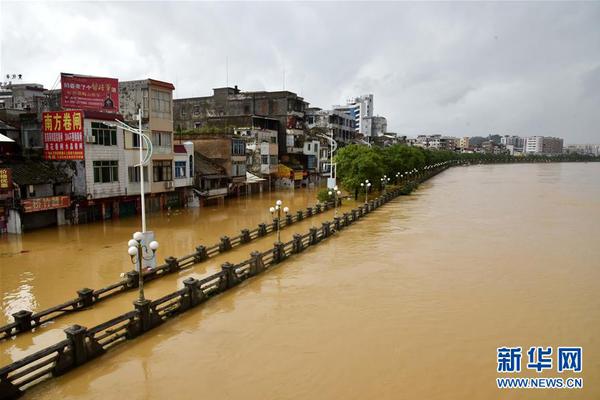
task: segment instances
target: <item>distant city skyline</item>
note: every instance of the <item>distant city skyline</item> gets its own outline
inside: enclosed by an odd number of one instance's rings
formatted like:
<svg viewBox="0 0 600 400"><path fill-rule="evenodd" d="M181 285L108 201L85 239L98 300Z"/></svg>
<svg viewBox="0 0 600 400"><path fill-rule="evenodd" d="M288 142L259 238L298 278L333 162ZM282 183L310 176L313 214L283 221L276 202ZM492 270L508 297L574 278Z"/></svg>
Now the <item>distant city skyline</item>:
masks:
<svg viewBox="0 0 600 400"><path fill-rule="evenodd" d="M600 143L600 25L600 3L224 3L185 2L181 3L57 3L1 2L3 21L0 31L0 74L23 74L23 82L44 84L48 88L55 88L60 71L114 77L123 80L154 78L175 83L175 98L211 95L212 88L237 85L242 91L287 89L304 97L314 107L327 108L365 94L374 94L374 115L386 116L389 131L413 137L423 133L440 133L451 136L485 136L489 134L563 137L566 144Z"/></svg>

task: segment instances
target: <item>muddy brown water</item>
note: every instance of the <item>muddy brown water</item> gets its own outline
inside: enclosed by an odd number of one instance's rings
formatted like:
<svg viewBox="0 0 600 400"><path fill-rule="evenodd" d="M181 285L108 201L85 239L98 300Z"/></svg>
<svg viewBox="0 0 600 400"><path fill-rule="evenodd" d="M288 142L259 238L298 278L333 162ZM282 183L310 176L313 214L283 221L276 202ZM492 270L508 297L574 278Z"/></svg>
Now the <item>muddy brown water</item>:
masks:
<svg viewBox="0 0 600 400"><path fill-rule="evenodd" d="M300 255L144 335L59 378L38 385L28 393L27 398L99 399L119 397L135 399L191 398L236 399L400 399L600 399L600 245L600 164L564 164L479 166L450 169L421 186L415 194L391 202L334 237ZM583 346L583 390L497 390L496 347L505 346ZM63 280L58 275L72 276L72 284L93 280L93 274L80 266L86 257L69 261L68 274L57 264L46 276L42 261L26 280L23 267L13 273L13 286L2 283L5 293L23 293L23 301L48 302ZM108 315L130 307L132 299L119 298L57 322L56 335L62 338L61 326L76 322L90 325ZM163 241L184 242L179 252L174 244L170 251L179 255L203 240L186 240L201 222L183 216L176 229L153 222ZM1 346L6 359L24 352L38 341L52 341L53 328L40 335L30 335ZM123 226L122 237L107 233L102 242L115 247L106 256L121 263L111 274L124 270L123 244L133 226ZM66 241L62 252L54 246L38 247L39 259L52 266L52 259L83 243L81 239ZM266 214L255 216L239 211L239 224L216 230L233 232L266 219ZM150 299L180 286L187 273L149 288ZM271 242L248 246L218 257L226 260L245 257L253 247L268 249ZM89 280L76 280L76 269ZM34 245L31 252L13 257L35 256ZM96 257L104 251L101 246L95 246ZM538 376L558 376L555 370ZM92 259L90 268L102 266ZM526 371L521 376L537 376Z"/></svg>

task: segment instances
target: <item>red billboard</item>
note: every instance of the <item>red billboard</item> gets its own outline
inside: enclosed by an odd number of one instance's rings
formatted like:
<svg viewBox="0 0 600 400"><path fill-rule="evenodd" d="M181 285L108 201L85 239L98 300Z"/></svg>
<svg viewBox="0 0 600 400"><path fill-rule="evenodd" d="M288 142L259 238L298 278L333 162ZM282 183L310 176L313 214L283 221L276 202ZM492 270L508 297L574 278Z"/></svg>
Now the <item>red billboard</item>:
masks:
<svg viewBox="0 0 600 400"><path fill-rule="evenodd" d="M94 110L115 113L119 113L119 102L118 79L77 75L61 73L61 107L67 109L75 109Z"/></svg>
<svg viewBox="0 0 600 400"><path fill-rule="evenodd" d="M44 158L48 160L84 160L84 141L83 112L80 110L68 110L70 111L44 112L42 115L42 130L44 142Z"/></svg>
<svg viewBox="0 0 600 400"><path fill-rule="evenodd" d="M47 197L27 199L21 200L21 204L23 208L25 213L35 212L48 210L62 208L66 208L70 206L70 196L50 196L52 197Z"/></svg>

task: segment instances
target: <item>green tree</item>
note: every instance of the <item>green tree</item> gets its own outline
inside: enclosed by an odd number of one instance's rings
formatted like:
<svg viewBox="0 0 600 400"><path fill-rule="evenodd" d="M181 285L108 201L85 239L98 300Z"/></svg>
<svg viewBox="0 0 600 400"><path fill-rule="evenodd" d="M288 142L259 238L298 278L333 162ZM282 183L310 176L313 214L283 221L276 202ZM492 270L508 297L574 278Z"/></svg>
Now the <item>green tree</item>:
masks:
<svg viewBox="0 0 600 400"><path fill-rule="evenodd" d="M337 164L337 176L341 184L346 190L356 192L360 187L360 183L368 179L372 182L378 181L385 173L385 161L381 152L370 147L358 145L349 145L337 150L335 157L335 161Z"/></svg>

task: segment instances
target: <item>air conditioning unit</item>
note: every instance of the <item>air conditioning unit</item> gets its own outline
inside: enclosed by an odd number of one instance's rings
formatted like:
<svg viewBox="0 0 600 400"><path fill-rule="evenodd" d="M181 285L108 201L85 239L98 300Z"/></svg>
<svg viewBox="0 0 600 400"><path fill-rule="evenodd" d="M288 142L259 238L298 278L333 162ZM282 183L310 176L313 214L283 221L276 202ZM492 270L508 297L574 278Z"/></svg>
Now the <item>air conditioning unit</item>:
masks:
<svg viewBox="0 0 600 400"><path fill-rule="evenodd" d="M95 143L95 137L91 135L87 135L85 138L85 142L88 143Z"/></svg>
<svg viewBox="0 0 600 400"><path fill-rule="evenodd" d="M174 186L174 182L172 181L166 181L165 184L165 188L168 189L172 189Z"/></svg>

